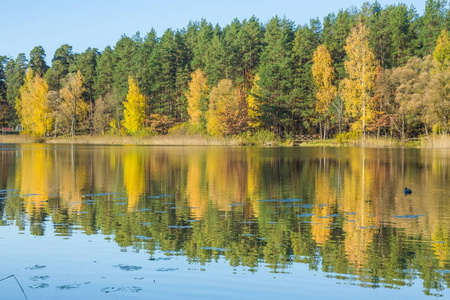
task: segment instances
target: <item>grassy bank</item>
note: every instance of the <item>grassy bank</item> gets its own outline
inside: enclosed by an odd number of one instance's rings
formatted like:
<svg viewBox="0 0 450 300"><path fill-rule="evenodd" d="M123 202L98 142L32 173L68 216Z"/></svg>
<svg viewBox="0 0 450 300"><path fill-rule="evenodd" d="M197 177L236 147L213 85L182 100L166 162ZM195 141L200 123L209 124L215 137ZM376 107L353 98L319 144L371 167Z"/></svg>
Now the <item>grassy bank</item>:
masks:
<svg viewBox="0 0 450 300"><path fill-rule="evenodd" d="M176 146L180 145L193 146L222 145L239 145L239 140L235 139L225 139L202 136L164 136L142 137L118 136L86 136L64 137L56 137L38 138L30 136L20 135L12 136L2 135L0 138L0 143L35 143L58 144L82 144L105 145L165 145Z"/></svg>
<svg viewBox="0 0 450 300"><path fill-rule="evenodd" d="M139 145L184 146L228 146L247 145L293 147L293 140L282 140L273 136L266 136L262 137L254 136L240 136L229 138L220 138L210 137L203 135L166 135L147 137L115 136L110 135L106 136L95 136L55 137L40 138L24 135L0 135L0 143L36 143L59 144L82 144L105 145ZM439 135L441 136L432 136L419 139L410 139L402 141L397 139L385 138L359 137L355 139L335 139L317 140L300 143L295 145L301 147L355 147L378 148L417 148L450 149L450 136Z"/></svg>

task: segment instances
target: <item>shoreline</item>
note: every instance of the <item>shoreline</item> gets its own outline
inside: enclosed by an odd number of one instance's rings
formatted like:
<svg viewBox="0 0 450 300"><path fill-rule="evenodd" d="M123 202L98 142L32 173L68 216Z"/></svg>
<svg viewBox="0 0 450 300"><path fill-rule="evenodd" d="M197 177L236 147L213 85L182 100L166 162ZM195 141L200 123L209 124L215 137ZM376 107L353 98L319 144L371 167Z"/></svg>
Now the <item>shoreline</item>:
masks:
<svg viewBox="0 0 450 300"><path fill-rule="evenodd" d="M0 135L0 144L25 144L30 143L53 144L74 144L97 145L142 145L165 146L252 146L247 141L237 138L218 138L199 135L166 135L147 137L113 136L91 136L87 135L83 136L67 137L36 137L28 135ZM394 139L378 138L372 138L353 140L349 140L339 144L335 139L319 140L309 141L294 145L293 141L280 141L264 142L255 146L270 147L276 146L285 147L351 147L374 148L406 148L437 149L450 149L450 136L431 136L426 138L403 141Z"/></svg>

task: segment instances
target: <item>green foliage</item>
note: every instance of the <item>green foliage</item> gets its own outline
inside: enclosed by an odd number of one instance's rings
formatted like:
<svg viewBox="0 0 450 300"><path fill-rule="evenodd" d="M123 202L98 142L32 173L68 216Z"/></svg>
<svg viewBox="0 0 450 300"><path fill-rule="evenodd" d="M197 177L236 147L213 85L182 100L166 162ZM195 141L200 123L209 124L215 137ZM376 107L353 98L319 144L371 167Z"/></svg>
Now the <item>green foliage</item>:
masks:
<svg viewBox="0 0 450 300"><path fill-rule="evenodd" d="M426 0L424 15L418 15L414 7L400 4L383 7L377 2L363 4L360 9L352 8L329 14L322 20L313 17L308 24L298 26L288 19L275 16L263 25L256 17L242 20L235 19L223 27L212 24L205 19L190 22L185 29L176 30L166 29L159 38L153 28L142 38L138 31L133 37L122 36L113 47L108 46L101 52L92 47L81 53L73 53L70 45L64 44L55 51L50 69L45 62L45 50L39 45L30 52L30 68L44 78L49 87L49 98L55 108L61 100L60 92L69 75L80 71L83 77L82 101L88 105L82 132L97 133L112 131L123 132L123 105L129 88L127 76L134 78L145 102L141 126L154 127L158 133L165 134L172 125L189 121L200 125L206 130L210 98L209 91L225 79L232 81L240 106L246 101L247 113L244 117L233 118L235 106L225 105L223 111L227 118L217 123L232 130L221 131L220 135L234 135L250 127L254 130L265 129L283 137L289 134L320 134L324 138L349 129L350 125L376 135L415 136L428 134L438 122L446 133L447 104L445 75L436 76L436 72L445 73L448 66L448 31L450 27L450 12L446 0ZM12 126L19 124L15 109L16 99L23 84L28 62L24 53L14 59L4 57L2 61L4 76L0 75L0 123ZM349 70L356 59L345 50L347 39L359 19L359 24L367 28L364 43L373 53L371 59L375 64L365 64L370 70L360 74L371 75L357 86L354 72L346 73L344 62ZM314 53L321 44L329 51L329 56L317 56L316 65L322 70L334 70L334 76L316 76L323 84L316 86L312 71ZM431 73L405 68L411 60L424 59L433 52L437 66ZM54 133L59 134L65 130L58 121ZM331 86L341 86L335 97ZM66 118L57 112L54 120L62 120ZM316 94L322 101L316 111ZM374 74L379 74L373 87ZM354 84L340 84L352 80ZM116 127L111 126L113 119Z"/></svg>
<svg viewBox="0 0 450 300"><path fill-rule="evenodd" d="M347 145L351 142L355 142L361 136L361 132L351 131L349 132L342 132L336 135L335 138L336 142L341 145Z"/></svg>
<svg viewBox="0 0 450 300"><path fill-rule="evenodd" d="M168 130L168 134L171 135L188 135L186 136L193 135L205 135L206 133L202 126L199 124L192 124L188 122L186 122L174 126Z"/></svg>
<svg viewBox="0 0 450 300"><path fill-rule="evenodd" d="M275 145L280 141L279 137L276 136L274 132L266 130L259 130L255 132L250 132L250 131L242 135L245 137L245 138L248 144L251 145L262 146Z"/></svg>

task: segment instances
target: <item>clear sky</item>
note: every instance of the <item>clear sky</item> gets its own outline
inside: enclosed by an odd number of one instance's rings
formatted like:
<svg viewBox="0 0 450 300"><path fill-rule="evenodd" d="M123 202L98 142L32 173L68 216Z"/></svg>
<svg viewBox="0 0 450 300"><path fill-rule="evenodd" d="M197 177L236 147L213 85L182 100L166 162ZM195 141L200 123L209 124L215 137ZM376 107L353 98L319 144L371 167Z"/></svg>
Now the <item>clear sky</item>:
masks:
<svg viewBox="0 0 450 300"><path fill-rule="evenodd" d="M56 49L65 43L73 46L73 52L84 52L88 47L97 48L101 51L108 45L113 47L123 34L132 37L138 30L143 38L153 27L160 38L166 29L171 28L175 30L185 28L190 21L197 21L204 18L213 24L218 24L223 27L236 18L240 20L247 19L254 15L264 24L275 15L284 16L299 25L304 25L311 19L317 17L322 21L327 14L354 6L358 8L366 1L362 0L227 0L220 1L205 0L45 0L0 0L0 55L16 58L19 53L25 53L28 59L31 50L36 46L42 46L47 54L47 63L50 63ZM382 7L393 4L404 3L409 6L413 5L419 15L423 15L426 0L378 0Z"/></svg>

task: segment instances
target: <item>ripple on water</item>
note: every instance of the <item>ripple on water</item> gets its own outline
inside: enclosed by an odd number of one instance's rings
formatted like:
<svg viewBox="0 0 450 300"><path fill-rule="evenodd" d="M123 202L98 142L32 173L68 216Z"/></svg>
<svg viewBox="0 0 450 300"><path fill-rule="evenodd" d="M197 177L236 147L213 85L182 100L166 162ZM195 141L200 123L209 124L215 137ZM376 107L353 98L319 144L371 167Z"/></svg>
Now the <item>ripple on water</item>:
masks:
<svg viewBox="0 0 450 300"><path fill-rule="evenodd" d="M156 271L161 272L170 272L179 270L179 268L159 268L157 269L156 270Z"/></svg>

